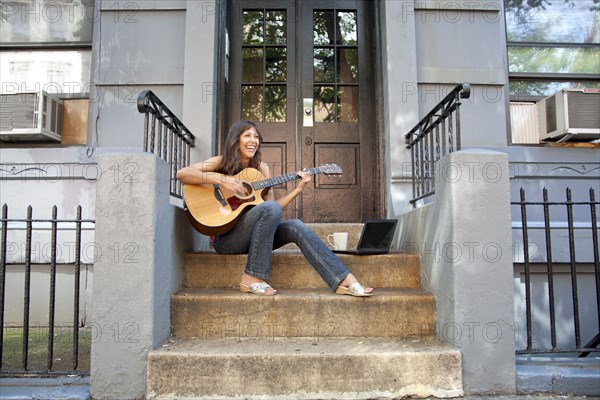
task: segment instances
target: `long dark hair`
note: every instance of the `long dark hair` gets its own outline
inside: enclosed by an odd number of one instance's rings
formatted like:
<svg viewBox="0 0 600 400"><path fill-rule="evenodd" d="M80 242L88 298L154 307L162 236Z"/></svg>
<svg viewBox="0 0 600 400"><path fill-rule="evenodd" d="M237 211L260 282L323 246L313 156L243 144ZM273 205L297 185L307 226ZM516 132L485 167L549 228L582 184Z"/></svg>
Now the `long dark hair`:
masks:
<svg viewBox="0 0 600 400"><path fill-rule="evenodd" d="M250 121L243 120L233 124L228 132L225 144L225 150L220 168L220 172L227 175L233 175L238 173L247 166L242 165L239 155L239 143L241 134L252 127L257 131L259 138L259 147L250 161L248 167L259 168L261 164L261 156L260 145L263 141L263 138L256 124Z"/></svg>

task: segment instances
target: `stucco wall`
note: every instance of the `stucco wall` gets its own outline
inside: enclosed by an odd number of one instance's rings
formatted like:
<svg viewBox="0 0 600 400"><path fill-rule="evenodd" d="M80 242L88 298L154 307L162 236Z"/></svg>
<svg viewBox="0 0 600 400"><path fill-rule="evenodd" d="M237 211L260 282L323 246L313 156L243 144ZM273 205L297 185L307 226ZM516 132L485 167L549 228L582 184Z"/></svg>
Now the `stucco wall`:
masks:
<svg viewBox="0 0 600 400"><path fill-rule="evenodd" d="M515 353L511 328L513 324L512 267L512 256L510 238L510 218L508 184L508 161L505 154L483 150L456 152L442 158L437 166L440 173L436 182L436 195L435 202L399 216L399 250L420 254L423 286L435 295L437 332L439 338L456 346L461 350L463 365L463 386L465 394L484 393L515 393Z"/></svg>
<svg viewBox="0 0 600 400"><path fill-rule="evenodd" d="M96 242L102 247L113 244L134 246L139 250L134 258L103 258L96 261L95 268L94 303L92 317L95 327L101 331L92 344L91 357L91 394L94 399L135 399L145 397L147 353L168 338L170 334L170 295L182 285L183 254L190 246L189 225L182 210L169 204L169 169L166 163L151 154L115 151L98 159L101 172L118 170L120 179L116 180L103 172L98 183ZM134 165L138 167L134 175L127 175L127 165ZM116 327L119 333L117 338L107 332Z"/></svg>

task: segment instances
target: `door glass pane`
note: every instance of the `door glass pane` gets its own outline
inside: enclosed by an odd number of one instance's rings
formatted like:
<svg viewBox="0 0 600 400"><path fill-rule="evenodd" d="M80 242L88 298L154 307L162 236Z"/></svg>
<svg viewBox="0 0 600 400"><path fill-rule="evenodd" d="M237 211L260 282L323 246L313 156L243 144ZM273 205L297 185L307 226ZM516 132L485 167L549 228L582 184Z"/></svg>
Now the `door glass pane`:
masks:
<svg viewBox="0 0 600 400"><path fill-rule="evenodd" d="M356 12L338 12L337 17L337 22L339 29L339 36L336 41L337 44L348 45L357 45L357 23Z"/></svg>
<svg viewBox="0 0 600 400"><path fill-rule="evenodd" d="M319 82L324 83L326 82L331 83L335 82L335 71L334 54L334 50L329 48L327 49L322 48L314 49L314 57L313 62L314 64L313 75L314 82Z"/></svg>
<svg viewBox="0 0 600 400"><path fill-rule="evenodd" d="M263 121L263 115L262 111L263 107L263 91L262 85L242 85L242 118L247 120L254 121Z"/></svg>
<svg viewBox="0 0 600 400"><path fill-rule="evenodd" d="M338 88L339 107L338 112L338 122L358 122L358 107L359 95L357 86L344 86Z"/></svg>
<svg viewBox="0 0 600 400"><path fill-rule="evenodd" d="M337 73L338 77L338 82L343 83L358 83L358 49L342 48L338 50L338 69Z"/></svg>
<svg viewBox="0 0 600 400"><path fill-rule="evenodd" d="M242 84L241 88L242 96L242 118L260 122L278 122L286 120L286 106L287 58L288 54L286 45L287 41L287 15L285 10L243 10L243 17L244 25L242 31L243 38L242 51ZM267 83L279 83L274 85Z"/></svg>
<svg viewBox="0 0 600 400"><path fill-rule="evenodd" d="M280 47L268 47L266 50L266 69L265 71L266 75L265 80L268 82L286 82L287 69L286 48Z"/></svg>
<svg viewBox="0 0 600 400"><path fill-rule="evenodd" d="M331 45L335 43L334 20L334 15L333 11L315 11L313 15L314 16L313 21L314 24L313 29L313 41L314 45Z"/></svg>
<svg viewBox="0 0 600 400"><path fill-rule="evenodd" d="M315 86L314 91L314 118L315 122L336 122L335 112L336 95L334 86Z"/></svg>
<svg viewBox="0 0 600 400"><path fill-rule="evenodd" d="M264 35L263 28L263 11L243 11L243 44L262 44Z"/></svg>
<svg viewBox="0 0 600 400"><path fill-rule="evenodd" d="M258 83L263 81L263 48L243 48L243 64L242 78L243 82L248 83L254 82Z"/></svg>
<svg viewBox="0 0 600 400"><path fill-rule="evenodd" d="M265 89L265 121L270 122L286 122L286 103L287 99L286 90L286 86L282 85L267 85Z"/></svg>
<svg viewBox="0 0 600 400"><path fill-rule="evenodd" d="M266 16L266 32L265 43L270 44L286 44L286 15L285 11L267 11Z"/></svg>
<svg viewBox="0 0 600 400"><path fill-rule="evenodd" d="M358 122L358 82L359 66L358 59L359 51L358 47L357 16L356 11L313 11L313 80L315 84L326 83L331 84L315 86L314 91L315 122Z"/></svg>

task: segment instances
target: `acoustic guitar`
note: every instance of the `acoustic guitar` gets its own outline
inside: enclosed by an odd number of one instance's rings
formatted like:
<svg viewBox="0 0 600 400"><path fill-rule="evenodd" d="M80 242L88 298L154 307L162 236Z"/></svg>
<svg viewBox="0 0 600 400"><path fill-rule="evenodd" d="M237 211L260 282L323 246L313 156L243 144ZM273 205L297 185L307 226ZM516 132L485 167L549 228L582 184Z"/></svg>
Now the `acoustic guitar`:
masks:
<svg viewBox="0 0 600 400"><path fill-rule="evenodd" d="M242 183L246 189L247 195L242 197L237 196L218 184L211 185L207 184L184 184L183 195L186 205L185 209L192 226L198 231L206 235L218 235L223 234L233 229L243 214L252 207L265 201L263 197L271 187L301 178L298 174L294 173L266 179L259 170L252 168L246 168L233 177ZM338 164L326 164L321 166L305 170L312 175L323 173L327 175L339 175L343 172Z"/></svg>

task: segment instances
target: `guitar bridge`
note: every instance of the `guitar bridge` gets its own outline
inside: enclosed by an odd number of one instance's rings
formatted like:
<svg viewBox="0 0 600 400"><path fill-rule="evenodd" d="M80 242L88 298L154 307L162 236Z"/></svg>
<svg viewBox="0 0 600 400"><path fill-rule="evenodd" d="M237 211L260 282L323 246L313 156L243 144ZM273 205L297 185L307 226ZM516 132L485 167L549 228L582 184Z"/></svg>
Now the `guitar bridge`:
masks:
<svg viewBox="0 0 600 400"><path fill-rule="evenodd" d="M227 202L224 197L218 184L213 184L214 190L214 195L217 200L223 207L226 207L227 206Z"/></svg>

